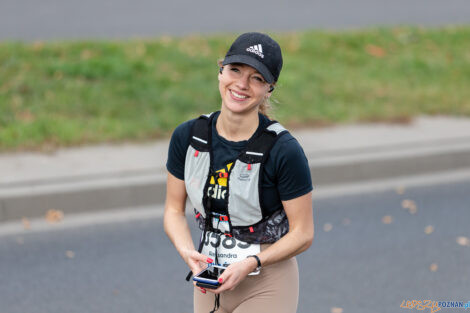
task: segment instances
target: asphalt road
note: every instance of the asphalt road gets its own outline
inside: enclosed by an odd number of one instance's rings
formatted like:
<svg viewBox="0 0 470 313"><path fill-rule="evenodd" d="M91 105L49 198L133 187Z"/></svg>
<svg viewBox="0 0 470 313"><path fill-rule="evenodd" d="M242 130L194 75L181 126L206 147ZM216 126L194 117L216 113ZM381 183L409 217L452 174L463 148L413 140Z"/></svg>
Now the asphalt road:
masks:
<svg viewBox="0 0 470 313"><path fill-rule="evenodd" d="M285 31L312 28L321 28L336 29L383 25L417 24L427 26L454 24L470 23L470 2L466 0L416 0L412 1L404 0L389 1L385 0L328 0L315 1L299 0L295 1L241 0L234 2L179 0L175 1L133 0L84 0L80 1L68 0L1 0L0 5L0 40L34 40L84 38L121 38L159 36L167 34L178 35L193 33L237 32L253 30Z"/></svg>
<svg viewBox="0 0 470 313"><path fill-rule="evenodd" d="M401 195L394 189L378 192L323 198L314 201L316 234L313 246L298 258L301 271L301 288L299 313L316 312L329 313L332 307L342 308L344 313L382 313L413 312L400 307L403 300L470 301L470 247L457 244L457 237L470 237L470 179L461 182L408 188ZM192 312L192 286L184 281L187 269L163 234L161 218L130 221L30 233L26 231L13 234L2 233L0 237L0 312L4 313L147 312ZM415 214L402 207L402 200L414 200L417 210ZM391 223L383 224L383 216L391 216ZM433 226L433 232L426 234L425 227ZM429 269L433 263L437 267L435 272ZM441 309L443 313L454 312L450 309Z"/></svg>

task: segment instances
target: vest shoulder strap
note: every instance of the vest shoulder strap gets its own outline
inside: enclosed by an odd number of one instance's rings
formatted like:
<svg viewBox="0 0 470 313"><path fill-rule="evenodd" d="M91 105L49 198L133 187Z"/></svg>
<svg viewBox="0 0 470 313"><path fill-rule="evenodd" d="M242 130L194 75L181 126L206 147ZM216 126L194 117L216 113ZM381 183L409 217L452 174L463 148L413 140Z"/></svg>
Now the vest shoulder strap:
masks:
<svg viewBox="0 0 470 313"><path fill-rule="evenodd" d="M196 120L191 130L190 141L191 146L192 146L199 151L210 151L211 133L211 129L210 125L211 125L214 114L213 112L209 114L202 115L198 118Z"/></svg>
<svg viewBox="0 0 470 313"><path fill-rule="evenodd" d="M243 162L248 163L264 163L268 156L271 149L275 143L280 137L288 132L281 124L276 121L271 121L260 134L260 135L248 142L247 146L244 152L240 155L239 159Z"/></svg>

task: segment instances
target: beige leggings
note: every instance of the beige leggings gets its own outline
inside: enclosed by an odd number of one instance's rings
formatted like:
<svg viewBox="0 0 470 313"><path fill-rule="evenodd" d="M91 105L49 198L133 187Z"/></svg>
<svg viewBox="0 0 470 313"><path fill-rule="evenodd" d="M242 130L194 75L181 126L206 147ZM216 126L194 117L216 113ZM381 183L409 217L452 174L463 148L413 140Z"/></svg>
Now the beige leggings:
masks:
<svg viewBox="0 0 470 313"><path fill-rule="evenodd" d="M247 276L234 290L221 293L220 298L220 307L217 313L245 313L250 312L265 313L295 313L297 309L299 289L299 277L297 261L295 257L287 260L263 267L259 275L251 276ZM194 313L209 313L214 307L214 294L208 291L205 295L198 289L194 287Z"/></svg>

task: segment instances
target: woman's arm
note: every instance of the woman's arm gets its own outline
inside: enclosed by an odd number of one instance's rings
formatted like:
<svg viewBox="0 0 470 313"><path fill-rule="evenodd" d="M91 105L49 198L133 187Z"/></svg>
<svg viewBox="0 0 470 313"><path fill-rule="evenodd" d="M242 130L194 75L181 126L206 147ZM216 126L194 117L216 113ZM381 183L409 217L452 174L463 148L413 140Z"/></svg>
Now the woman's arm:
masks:
<svg viewBox="0 0 470 313"><path fill-rule="evenodd" d="M286 235L263 251L258 254L263 267L292 257L308 249L312 243L314 236L313 209L312 206L312 192L294 199L282 202L289 221L289 231ZM219 293L228 289L233 289L250 273L257 267L257 261L253 258L248 258L244 260L233 264L220 276L223 282L222 286L212 292Z"/></svg>
<svg viewBox="0 0 470 313"><path fill-rule="evenodd" d="M167 187L165 208L164 217L164 228L166 233L172 242L178 252L194 274L199 273L203 268L199 263L210 263L213 261L196 251L191 236L190 230L185 217L185 205L187 196L184 181L177 178L170 173L168 173L167 180Z"/></svg>
<svg viewBox="0 0 470 313"><path fill-rule="evenodd" d="M282 201L285 211L289 221L289 232L278 241L260 253L258 255L263 266L269 265L277 262L282 261L301 253L309 248L313 241L314 235L313 209L312 206L312 192L309 193L294 199L286 201Z"/></svg>

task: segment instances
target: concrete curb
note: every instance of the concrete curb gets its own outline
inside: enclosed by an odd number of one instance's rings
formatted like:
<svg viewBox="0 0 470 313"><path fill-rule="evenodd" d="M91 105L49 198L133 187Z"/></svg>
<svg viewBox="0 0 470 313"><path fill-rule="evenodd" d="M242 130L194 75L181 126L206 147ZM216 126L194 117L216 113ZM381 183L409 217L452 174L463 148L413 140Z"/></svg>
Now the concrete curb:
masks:
<svg viewBox="0 0 470 313"><path fill-rule="evenodd" d="M50 181L27 186L14 186L6 191L0 191L0 222L19 219L42 217L50 209L61 210L65 214L107 210L128 207L156 205L164 202L166 190L166 173L164 168L149 168L136 171L131 171L123 175L100 175L88 177L78 177L74 179ZM453 140L410 142L392 145L359 149L341 149L320 153L307 153L314 185L317 188L331 185L384 179L461 169L470 167L470 138L457 138Z"/></svg>

